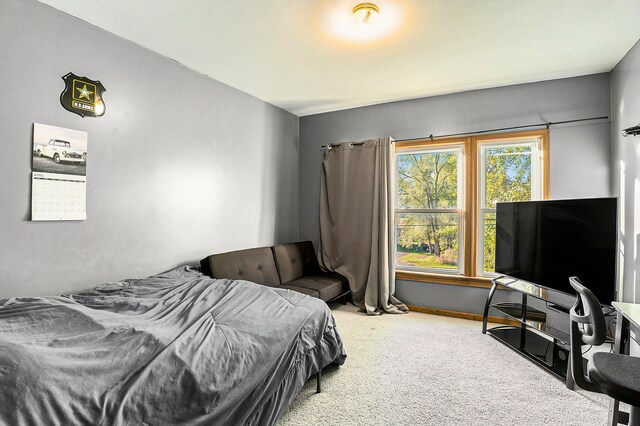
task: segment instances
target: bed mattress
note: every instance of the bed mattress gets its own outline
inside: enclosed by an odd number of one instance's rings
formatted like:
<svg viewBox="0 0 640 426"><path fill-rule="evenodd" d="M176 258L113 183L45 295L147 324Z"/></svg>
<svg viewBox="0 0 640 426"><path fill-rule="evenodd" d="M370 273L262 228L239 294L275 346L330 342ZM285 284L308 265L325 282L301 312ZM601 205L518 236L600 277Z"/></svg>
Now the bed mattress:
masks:
<svg viewBox="0 0 640 426"><path fill-rule="evenodd" d="M106 284L86 293L54 297L14 298L0 301L0 424L21 425L83 424L100 425L167 425L171 424L272 425L296 396L308 378L330 363L343 364L346 355L332 315L324 301L289 290L275 289L243 281L208 278L192 267L184 266L153 277Z"/></svg>

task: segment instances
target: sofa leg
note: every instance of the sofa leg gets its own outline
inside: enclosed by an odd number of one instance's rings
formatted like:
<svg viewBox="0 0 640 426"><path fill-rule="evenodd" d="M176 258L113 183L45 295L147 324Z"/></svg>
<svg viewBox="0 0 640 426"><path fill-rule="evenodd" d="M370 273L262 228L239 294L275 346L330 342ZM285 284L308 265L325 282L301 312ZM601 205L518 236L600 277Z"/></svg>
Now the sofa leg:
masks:
<svg viewBox="0 0 640 426"><path fill-rule="evenodd" d="M317 382L317 389L316 393L321 393L321 372L322 370L320 369L317 374L316 376Z"/></svg>
<svg viewBox="0 0 640 426"><path fill-rule="evenodd" d="M351 293L350 292L346 292L344 295L340 296L339 300L341 304L346 305L349 303L351 297Z"/></svg>

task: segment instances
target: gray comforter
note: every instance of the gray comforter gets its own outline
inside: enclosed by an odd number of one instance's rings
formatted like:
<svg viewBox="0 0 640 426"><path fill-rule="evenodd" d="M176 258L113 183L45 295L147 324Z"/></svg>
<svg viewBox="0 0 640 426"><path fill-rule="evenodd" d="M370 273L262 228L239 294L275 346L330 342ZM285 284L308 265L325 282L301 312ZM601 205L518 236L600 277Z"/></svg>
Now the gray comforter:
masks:
<svg viewBox="0 0 640 426"><path fill-rule="evenodd" d="M309 377L331 362L342 364L346 356L331 313L324 302L293 291L274 289L243 281L217 280L206 277L196 270L185 266L150 278L107 284L87 293L58 297L16 298L0 301L0 424L69 425L73 424L130 425L208 424L216 425L272 424L295 397Z"/></svg>

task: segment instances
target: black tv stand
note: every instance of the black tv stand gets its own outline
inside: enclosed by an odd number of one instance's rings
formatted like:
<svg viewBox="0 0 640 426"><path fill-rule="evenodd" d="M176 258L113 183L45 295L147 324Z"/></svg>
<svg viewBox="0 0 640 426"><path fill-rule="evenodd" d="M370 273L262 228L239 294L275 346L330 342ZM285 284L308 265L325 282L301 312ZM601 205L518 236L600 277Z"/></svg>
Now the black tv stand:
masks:
<svg viewBox="0 0 640 426"><path fill-rule="evenodd" d="M573 389L573 382L570 375L566 375L570 351L570 337L568 333L557 328L558 315L561 322L566 318L567 330L569 322L569 310L575 301L575 297L566 293L525 282L505 275L492 280L493 284L489 292L484 310L482 329L483 334L489 333L492 337L529 359L558 378L566 382L567 386ZM497 287L503 287L517 292L521 294L520 302L491 303ZM511 319L515 324L487 328L489 313L490 309L495 309ZM537 309L529 304L529 298L533 298L543 301L544 309ZM555 317L556 322L554 328L554 321L550 321L549 316Z"/></svg>
<svg viewBox="0 0 640 426"><path fill-rule="evenodd" d="M547 305L548 308L556 311L564 313L569 314L570 308L553 303L548 302Z"/></svg>

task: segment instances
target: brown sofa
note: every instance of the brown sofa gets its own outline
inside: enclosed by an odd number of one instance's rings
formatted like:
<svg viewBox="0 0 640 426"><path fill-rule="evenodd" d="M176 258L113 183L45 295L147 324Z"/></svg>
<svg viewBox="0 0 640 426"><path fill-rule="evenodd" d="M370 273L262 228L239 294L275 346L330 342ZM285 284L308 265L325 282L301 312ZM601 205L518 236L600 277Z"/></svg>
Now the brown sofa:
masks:
<svg viewBox="0 0 640 426"><path fill-rule="evenodd" d="M311 241L294 243L284 244L269 247L255 248L211 255L201 260L202 272L214 278L222 278L244 280L272 287L291 289L327 301L340 299L344 304L349 293L348 279L337 273L321 271Z"/></svg>

